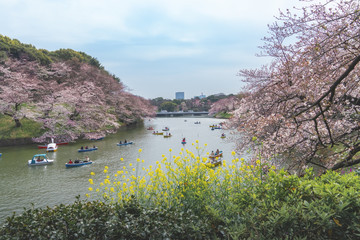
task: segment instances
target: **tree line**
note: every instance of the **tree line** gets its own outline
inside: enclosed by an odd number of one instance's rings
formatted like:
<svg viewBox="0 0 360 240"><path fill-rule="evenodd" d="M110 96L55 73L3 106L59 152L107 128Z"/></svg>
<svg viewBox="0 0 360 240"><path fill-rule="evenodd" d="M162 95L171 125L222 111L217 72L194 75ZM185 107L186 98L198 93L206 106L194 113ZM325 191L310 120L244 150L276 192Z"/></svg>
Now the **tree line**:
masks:
<svg viewBox="0 0 360 240"><path fill-rule="evenodd" d="M189 99L165 99L161 97L158 97L150 100L151 104L157 107L157 111L160 111L165 110L169 112L178 111L183 111L185 112L190 110L195 111L209 111L214 103L222 99L226 99L226 98L234 96L235 95L231 94L227 95L219 93L221 94L217 94L211 95L207 97L201 98L197 97Z"/></svg>

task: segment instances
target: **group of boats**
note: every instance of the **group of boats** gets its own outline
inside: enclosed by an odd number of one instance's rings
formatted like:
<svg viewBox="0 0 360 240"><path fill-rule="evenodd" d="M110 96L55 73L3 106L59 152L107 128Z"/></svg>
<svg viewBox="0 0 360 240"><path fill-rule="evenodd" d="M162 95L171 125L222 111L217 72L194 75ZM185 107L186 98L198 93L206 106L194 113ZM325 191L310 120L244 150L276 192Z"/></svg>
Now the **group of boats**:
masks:
<svg viewBox="0 0 360 240"><path fill-rule="evenodd" d="M172 135L169 131L170 129L167 127L166 127L162 129L162 132L157 131L153 131L153 133L151 134L156 135L161 135L165 138L169 138L173 136ZM147 130L154 130L154 128L152 127L148 127Z"/></svg>
<svg viewBox="0 0 360 240"><path fill-rule="evenodd" d="M40 166L53 164L54 160L47 158L49 157L45 154L35 154L30 161L29 159L28 161L28 165L31 166ZM68 163L65 163L65 167L67 168L72 167L77 167L85 165L91 164L94 162L88 159L90 158L86 158L85 160L80 160L78 159L74 161L74 162L70 160Z"/></svg>
<svg viewBox="0 0 360 240"><path fill-rule="evenodd" d="M31 160L28 160L28 165L31 166L35 166L48 165L53 164L54 160L49 159L47 155L45 154L35 154ZM92 164L93 163L87 156L85 160L81 160L77 159L73 161L71 160L64 165L68 168ZM58 145L62 145L69 144L64 142L62 143L55 143L52 138L52 142L46 145L38 145L39 150L40 149L46 149L47 152L53 152L57 151L58 147ZM82 147L76 151L80 152L89 152L94 151L99 149L94 145L94 146L89 148L88 146ZM117 143L117 146L123 146L133 144L133 143L134 142L130 141L129 142L125 140L126 141ZM101 140L104 138L95 139L93 140Z"/></svg>
<svg viewBox="0 0 360 240"><path fill-rule="evenodd" d="M29 159L28 161L28 165L31 166L40 166L53 164L54 160L47 158L49 157L45 154L35 154L30 161ZM51 139L51 143L49 143L45 145L38 145L38 149L46 149L46 152L56 152L58 149L58 145L65 145L69 142L65 142L55 143L53 139ZM87 156L85 160L80 160L78 159L74 161L74 162L70 160L68 163L65 163L65 167L76 167L91 164L94 162L90 161L88 157ZM77 151L80 152L85 152L97 150L98 148L94 146L91 148L86 147L82 147ZM95 140L99 140L101 139L97 139Z"/></svg>

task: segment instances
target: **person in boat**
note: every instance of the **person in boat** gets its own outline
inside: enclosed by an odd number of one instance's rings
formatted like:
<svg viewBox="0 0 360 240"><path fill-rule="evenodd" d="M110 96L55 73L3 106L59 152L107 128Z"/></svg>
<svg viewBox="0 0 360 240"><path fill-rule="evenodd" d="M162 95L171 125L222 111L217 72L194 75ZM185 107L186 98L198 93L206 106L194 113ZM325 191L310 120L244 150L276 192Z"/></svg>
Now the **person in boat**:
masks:
<svg viewBox="0 0 360 240"><path fill-rule="evenodd" d="M81 150L85 149L83 148L85 147L81 146Z"/></svg>
<svg viewBox="0 0 360 240"><path fill-rule="evenodd" d="M185 138L183 138L182 142L186 142Z"/></svg>
<svg viewBox="0 0 360 240"><path fill-rule="evenodd" d="M71 159L70 158L68 163L71 164L73 163Z"/></svg>
<svg viewBox="0 0 360 240"><path fill-rule="evenodd" d="M127 140L125 139L124 143L127 143Z"/></svg>
<svg viewBox="0 0 360 240"><path fill-rule="evenodd" d="M85 160L84 162L88 162L89 161L89 157L87 156L86 155Z"/></svg>
<svg viewBox="0 0 360 240"><path fill-rule="evenodd" d="M94 150L96 147L94 144L93 146Z"/></svg>
<svg viewBox="0 0 360 240"><path fill-rule="evenodd" d="M168 136L171 136L171 133L169 133Z"/></svg>
<svg viewBox="0 0 360 240"><path fill-rule="evenodd" d="M80 161L81 160L77 159L73 162L76 163L80 163Z"/></svg>
<svg viewBox="0 0 360 240"><path fill-rule="evenodd" d="M122 144L122 141L120 140L119 144Z"/></svg>
<svg viewBox="0 0 360 240"><path fill-rule="evenodd" d="M42 161L40 157L40 155L37 159L37 163L38 162Z"/></svg>
<svg viewBox="0 0 360 240"><path fill-rule="evenodd" d="M86 146L85 149L88 149L88 146Z"/></svg>
<svg viewBox="0 0 360 240"><path fill-rule="evenodd" d="M221 136L224 137L225 137L225 134L223 132Z"/></svg>
<svg viewBox="0 0 360 240"><path fill-rule="evenodd" d="M219 155L220 152L218 148L215 153L215 155Z"/></svg>
<svg viewBox="0 0 360 240"><path fill-rule="evenodd" d="M210 160L211 165L212 164L215 162L215 155L213 150L209 156Z"/></svg>

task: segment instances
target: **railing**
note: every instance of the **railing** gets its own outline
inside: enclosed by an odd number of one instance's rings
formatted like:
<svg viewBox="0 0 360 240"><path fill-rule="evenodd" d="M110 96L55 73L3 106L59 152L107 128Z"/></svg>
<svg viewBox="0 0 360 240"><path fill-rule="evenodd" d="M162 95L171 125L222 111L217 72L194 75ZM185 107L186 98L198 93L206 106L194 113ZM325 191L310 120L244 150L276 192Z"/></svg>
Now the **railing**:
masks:
<svg viewBox="0 0 360 240"><path fill-rule="evenodd" d="M184 116L194 116L207 115L210 113L205 111L201 112L193 112L189 111L191 112L159 112L155 115L158 117L167 117Z"/></svg>

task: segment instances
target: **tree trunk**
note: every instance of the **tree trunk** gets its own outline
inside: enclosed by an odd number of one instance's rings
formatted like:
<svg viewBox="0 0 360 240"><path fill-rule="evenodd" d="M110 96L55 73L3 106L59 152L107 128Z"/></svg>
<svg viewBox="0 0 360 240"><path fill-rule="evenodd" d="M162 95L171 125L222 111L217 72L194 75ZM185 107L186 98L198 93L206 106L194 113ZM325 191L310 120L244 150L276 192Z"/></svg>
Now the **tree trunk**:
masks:
<svg viewBox="0 0 360 240"><path fill-rule="evenodd" d="M20 120L16 117L14 117L15 125L16 123L16 128L21 127L21 125Z"/></svg>

